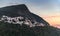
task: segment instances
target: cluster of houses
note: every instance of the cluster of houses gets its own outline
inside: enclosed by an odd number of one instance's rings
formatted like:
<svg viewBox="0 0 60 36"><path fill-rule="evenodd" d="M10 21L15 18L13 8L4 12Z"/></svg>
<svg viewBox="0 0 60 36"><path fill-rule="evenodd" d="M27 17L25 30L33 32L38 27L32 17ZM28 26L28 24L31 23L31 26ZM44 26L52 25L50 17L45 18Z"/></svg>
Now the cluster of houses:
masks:
<svg viewBox="0 0 60 36"><path fill-rule="evenodd" d="M42 23L40 23L36 21L35 20L33 24L28 18L21 17L23 16L15 17L9 17L4 15L0 18L0 22L1 21L9 23L18 24L23 25L21 24L25 24L31 27L40 26L46 26Z"/></svg>

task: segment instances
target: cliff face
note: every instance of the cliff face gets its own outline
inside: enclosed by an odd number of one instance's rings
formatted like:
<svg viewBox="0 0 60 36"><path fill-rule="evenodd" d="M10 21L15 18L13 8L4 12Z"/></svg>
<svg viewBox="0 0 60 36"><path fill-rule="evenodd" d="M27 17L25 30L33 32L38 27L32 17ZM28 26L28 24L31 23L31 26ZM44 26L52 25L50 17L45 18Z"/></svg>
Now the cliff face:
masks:
<svg viewBox="0 0 60 36"><path fill-rule="evenodd" d="M22 4L20 5L7 6L7 7L0 8L0 36L60 36L59 34L60 34L60 30L49 25L49 23L47 22L44 19L30 12L26 6L26 5ZM36 25L35 27L30 27L30 23L32 23L31 25L33 25L33 26ZM22 21L22 22L26 22L27 21L27 22L30 22L28 24L27 23L20 23ZM20 17L22 16L24 19L21 19ZM19 20L17 20L17 18L20 18ZM40 24L41 26L36 26ZM33 24L35 22L35 24ZM37 24L36 22L38 22ZM22 24L21 26L20 24ZM44 25L43 27L42 25ZM11 22L11 21L13 21ZM8 20L7 19L8 19ZM12 19L12 20L11 20ZM17 21L16 20L17 20ZM28 20L28 21L27 20ZM18 21L18 22L17 21ZM15 23L16 22L16 23ZM19 22L19 23L18 23ZM26 24L27 24L27 25ZM28 26L29 25L29 26Z"/></svg>
<svg viewBox="0 0 60 36"><path fill-rule="evenodd" d="M0 9L0 16L5 15L11 17L16 17L20 16L27 17L29 20L34 21L34 20L38 22L42 23L46 25L49 25L49 23L47 22L42 18L30 12L26 6L27 5L22 4L21 5L17 5L9 6L1 8Z"/></svg>

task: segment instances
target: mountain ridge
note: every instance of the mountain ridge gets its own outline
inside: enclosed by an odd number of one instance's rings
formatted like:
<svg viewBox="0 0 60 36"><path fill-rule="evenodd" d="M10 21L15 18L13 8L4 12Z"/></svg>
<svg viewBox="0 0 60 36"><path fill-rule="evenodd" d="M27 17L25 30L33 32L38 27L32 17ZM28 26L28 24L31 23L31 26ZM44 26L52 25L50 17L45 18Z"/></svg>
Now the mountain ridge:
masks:
<svg viewBox="0 0 60 36"><path fill-rule="evenodd" d="M31 13L28 9L25 4L20 4L22 5L14 5L1 8L0 9L0 13L1 15L0 16L5 15L11 17L16 17L21 15L22 16L26 17L31 21L36 21L42 23L46 25L49 25L49 23L44 20L44 19L40 17L35 14Z"/></svg>

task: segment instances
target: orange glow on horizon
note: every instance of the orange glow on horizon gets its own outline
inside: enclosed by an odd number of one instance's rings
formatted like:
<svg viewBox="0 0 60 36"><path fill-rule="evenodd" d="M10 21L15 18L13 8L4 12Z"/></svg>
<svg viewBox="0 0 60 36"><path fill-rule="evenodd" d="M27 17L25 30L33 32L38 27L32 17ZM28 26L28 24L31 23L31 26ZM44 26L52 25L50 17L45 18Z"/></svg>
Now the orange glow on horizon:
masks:
<svg viewBox="0 0 60 36"><path fill-rule="evenodd" d="M60 28L60 16L45 16L43 18L48 22L51 24L49 25Z"/></svg>

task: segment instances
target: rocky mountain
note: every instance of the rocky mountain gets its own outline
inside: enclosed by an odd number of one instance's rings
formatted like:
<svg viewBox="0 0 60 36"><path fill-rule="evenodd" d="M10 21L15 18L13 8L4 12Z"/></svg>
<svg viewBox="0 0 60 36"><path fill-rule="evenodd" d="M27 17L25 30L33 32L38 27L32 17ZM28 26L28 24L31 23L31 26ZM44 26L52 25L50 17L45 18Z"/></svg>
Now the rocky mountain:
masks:
<svg viewBox="0 0 60 36"><path fill-rule="evenodd" d="M34 22L32 21L36 21L42 23L46 25L49 25L49 23L44 20L42 20L44 19L30 12L26 6L27 5L21 4L21 5L17 5L9 6L1 8L0 9L0 16L4 16L3 15L11 17L15 17L22 16L26 18L27 17L30 21Z"/></svg>
<svg viewBox="0 0 60 36"><path fill-rule="evenodd" d="M58 29L49 25L50 24L43 19L44 18L37 16L39 15L34 14L28 10L29 9L25 6L27 5L21 4L19 5L14 5L1 8L0 9L0 36L60 36L60 29Z"/></svg>

